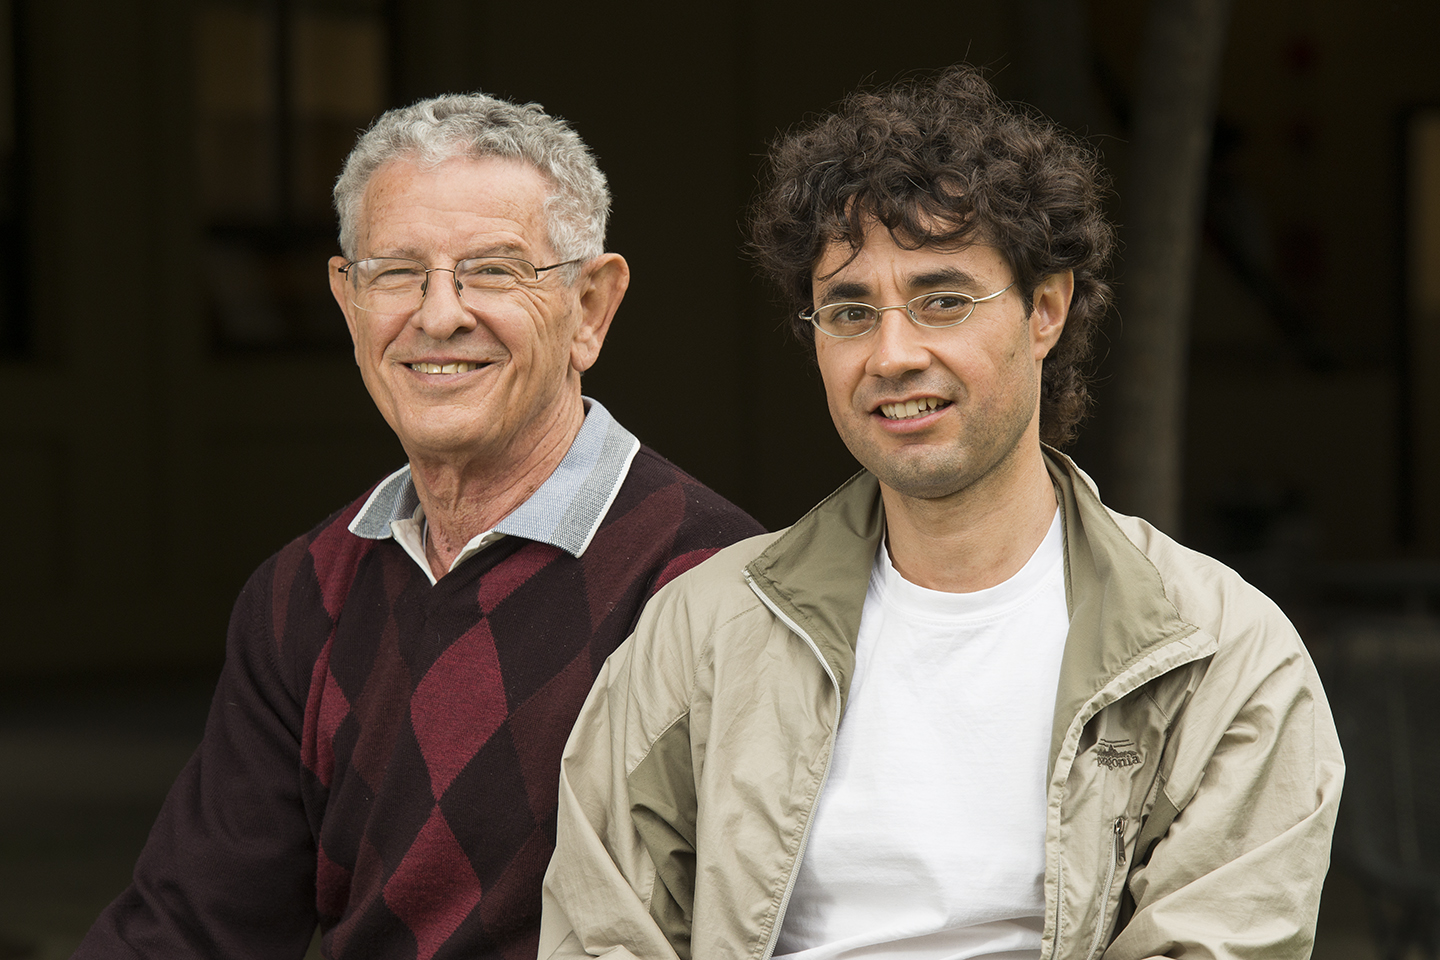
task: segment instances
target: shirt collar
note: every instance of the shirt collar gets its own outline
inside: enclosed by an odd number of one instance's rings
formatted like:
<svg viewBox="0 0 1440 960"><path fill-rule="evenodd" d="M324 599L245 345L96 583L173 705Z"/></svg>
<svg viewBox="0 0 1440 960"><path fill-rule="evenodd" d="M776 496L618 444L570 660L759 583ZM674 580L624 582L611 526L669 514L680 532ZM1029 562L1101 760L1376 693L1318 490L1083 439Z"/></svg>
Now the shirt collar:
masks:
<svg viewBox="0 0 1440 960"><path fill-rule="evenodd" d="M619 491L640 444L637 438L617 422L599 402L583 397L586 413L580 430L558 467L533 495L498 523L492 532L548 543L578 557L582 556ZM392 539L391 522L421 518L420 504L408 464L380 482L349 526L350 532L367 539Z"/></svg>

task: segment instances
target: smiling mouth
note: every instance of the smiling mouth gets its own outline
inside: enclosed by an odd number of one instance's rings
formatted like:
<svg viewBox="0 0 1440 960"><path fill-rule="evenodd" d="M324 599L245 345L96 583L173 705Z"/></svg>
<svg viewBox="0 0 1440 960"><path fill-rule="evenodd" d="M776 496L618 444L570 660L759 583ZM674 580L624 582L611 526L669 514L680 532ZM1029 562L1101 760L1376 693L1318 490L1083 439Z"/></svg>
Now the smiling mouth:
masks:
<svg viewBox="0 0 1440 960"><path fill-rule="evenodd" d="M887 420L902 420L922 416L934 410L949 406L950 402L934 397L926 397L921 399L892 403L884 403L880 405L879 411Z"/></svg>
<svg viewBox="0 0 1440 960"><path fill-rule="evenodd" d="M477 362L456 362L443 364L423 362L406 364L411 369L422 374L453 374L464 373L479 369L485 364Z"/></svg>

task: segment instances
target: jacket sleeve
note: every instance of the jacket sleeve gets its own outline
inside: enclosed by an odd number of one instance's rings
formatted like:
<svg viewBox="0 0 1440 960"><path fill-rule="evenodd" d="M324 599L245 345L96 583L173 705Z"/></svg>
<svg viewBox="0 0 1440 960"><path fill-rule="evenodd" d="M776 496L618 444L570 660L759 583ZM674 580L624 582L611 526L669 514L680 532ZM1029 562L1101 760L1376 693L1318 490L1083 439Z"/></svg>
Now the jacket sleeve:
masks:
<svg viewBox="0 0 1440 960"><path fill-rule="evenodd" d="M1149 829L1143 827L1134 852L1141 864L1129 877L1136 913L1104 953L1105 960L1171 957L1231 959L1263 956L1272 960L1303 960L1310 955L1343 777L1343 763L1335 726L1312 662L1287 622L1279 635L1272 630L1258 642L1222 645L1172 732L1172 763L1161 770L1162 782ZM1161 834L1153 824L1157 817L1168 826Z"/></svg>
<svg viewBox="0 0 1440 960"><path fill-rule="evenodd" d="M689 705L693 665L683 631L661 626L668 618L664 593L646 609L636 632L606 662L568 740L561 764L556 850L545 876L539 958L600 956L620 960L688 960L694 888L696 797Z"/></svg>
<svg viewBox="0 0 1440 960"><path fill-rule="evenodd" d="M315 927L315 847L300 795L300 736L304 704L290 691L274 639L270 601L273 561L257 571L237 603L229 631L226 661L211 708L202 742L171 789L136 865L132 884L102 913L74 955L79 960L120 960L124 958L298 958L304 955Z"/></svg>

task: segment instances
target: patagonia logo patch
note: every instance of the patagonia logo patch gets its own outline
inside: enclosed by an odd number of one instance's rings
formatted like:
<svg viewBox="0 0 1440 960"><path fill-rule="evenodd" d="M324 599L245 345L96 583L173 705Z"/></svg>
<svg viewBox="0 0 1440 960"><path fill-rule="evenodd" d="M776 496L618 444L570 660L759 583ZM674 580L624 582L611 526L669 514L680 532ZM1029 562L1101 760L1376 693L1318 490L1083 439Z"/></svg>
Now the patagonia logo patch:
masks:
<svg viewBox="0 0 1440 960"><path fill-rule="evenodd" d="M1141 764L1141 758L1132 740L1099 740L1095 752L1095 759L1098 764L1110 769L1114 769Z"/></svg>

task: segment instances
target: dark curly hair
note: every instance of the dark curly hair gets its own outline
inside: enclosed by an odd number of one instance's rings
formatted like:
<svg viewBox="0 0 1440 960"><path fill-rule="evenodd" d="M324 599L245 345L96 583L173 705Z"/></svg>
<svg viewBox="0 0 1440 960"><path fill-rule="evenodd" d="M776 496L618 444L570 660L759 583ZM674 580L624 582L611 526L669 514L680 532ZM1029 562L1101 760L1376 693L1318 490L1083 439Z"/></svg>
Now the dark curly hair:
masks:
<svg viewBox="0 0 1440 960"><path fill-rule="evenodd" d="M1090 147L1024 107L1002 102L976 68L960 64L931 79L906 81L876 90L852 93L833 113L779 138L770 150L764 187L752 210L750 252L797 312L812 306L812 270L829 243L844 240L858 253L868 222L882 223L903 248L988 242L1006 258L1029 311L1035 288L1050 274L1074 271L1074 295L1061 337L1042 365L1040 437L1051 445L1071 441L1090 404L1084 363L1089 359L1094 331L1109 306L1110 288L1103 276L1114 246L1113 229L1102 208L1110 181ZM792 329L799 339L813 343L814 329L792 313Z"/></svg>

